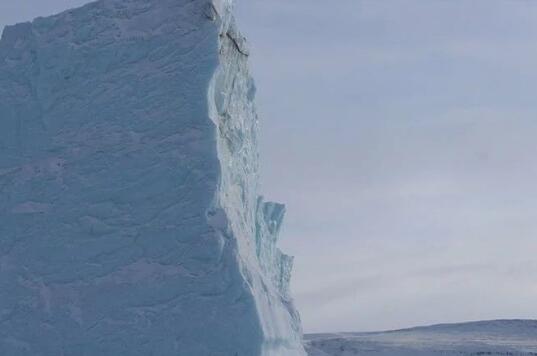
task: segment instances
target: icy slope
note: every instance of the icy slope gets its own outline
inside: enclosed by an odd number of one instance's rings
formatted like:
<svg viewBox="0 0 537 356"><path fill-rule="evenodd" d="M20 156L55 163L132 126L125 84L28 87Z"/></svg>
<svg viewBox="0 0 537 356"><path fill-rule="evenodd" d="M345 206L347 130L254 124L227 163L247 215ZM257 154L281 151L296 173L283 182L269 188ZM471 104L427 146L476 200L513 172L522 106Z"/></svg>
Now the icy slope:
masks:
<svg viewBox="0 0 537 356"><path fill-rule="evenodd" d="M302 354L300 321L287 290L292 261L275 247L284 209L282 205L264 202L258 195L257 120L254 105L255 88L247 69L248 47L234 24L231 0L100 0L73 11L5 28L0 44L0 354L4 356L297 356Z"/></svg>
<svg viewBox="0 0 537 356"><path fill-rule="evenodd" d="M442 355L446 356L457 355L516 355L520 356L537 355L537 321L506 320L504 321L476 322L475 323L442 325L389 332L353 334L349 333L335 334L311 335L307 336L307 348L310 356L348 356L352 355L399 356L431 356Z"/></svg>

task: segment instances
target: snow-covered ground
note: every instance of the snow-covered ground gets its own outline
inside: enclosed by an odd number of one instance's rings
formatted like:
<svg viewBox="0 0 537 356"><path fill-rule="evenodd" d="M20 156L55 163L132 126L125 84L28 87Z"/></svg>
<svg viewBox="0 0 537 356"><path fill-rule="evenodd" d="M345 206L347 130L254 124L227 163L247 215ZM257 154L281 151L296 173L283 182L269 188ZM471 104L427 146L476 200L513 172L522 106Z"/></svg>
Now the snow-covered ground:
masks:
<svg viewBox="0 0 537 356"><path fill-rule="evenodd" d="M310 356L339 356L362 355L389 356L484 355L537 355L537 321L521 320L499 320L467 323L463 324L449 324L385 332L363 333L315 334L306 336L306 345Z"/></svg>

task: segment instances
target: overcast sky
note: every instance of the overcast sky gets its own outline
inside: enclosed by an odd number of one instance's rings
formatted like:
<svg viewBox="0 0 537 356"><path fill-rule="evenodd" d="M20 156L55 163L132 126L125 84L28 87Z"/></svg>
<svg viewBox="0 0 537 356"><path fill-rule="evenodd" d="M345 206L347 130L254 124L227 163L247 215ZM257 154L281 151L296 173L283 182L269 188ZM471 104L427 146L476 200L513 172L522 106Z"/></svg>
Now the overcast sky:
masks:
<svg viewBox="0 0 537 356"><path fill-rule="evenodd" d="M258 104L262 120L263 191L267 197L288 204L288 217L282 238L283 247L297 257L293 288L306 332L390 329L432 323L501 318L537 318L537 2L519 0L366 0L241 0L237 9L241 26L253 45L252 68L258 84ZM0 26L78 5L85 1L65 0L0 0Z"/></svg>

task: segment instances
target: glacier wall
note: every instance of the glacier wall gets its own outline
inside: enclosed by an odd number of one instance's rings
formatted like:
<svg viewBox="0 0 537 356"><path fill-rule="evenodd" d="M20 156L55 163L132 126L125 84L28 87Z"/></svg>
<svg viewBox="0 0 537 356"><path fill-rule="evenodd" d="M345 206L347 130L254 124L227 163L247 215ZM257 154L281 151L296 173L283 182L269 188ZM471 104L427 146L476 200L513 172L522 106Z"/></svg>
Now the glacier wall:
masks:
<svg viewBox="0 0 537 356"><path fill-rule="evenodd" d="M288 290L292 259L275 247L285 208L279 204L265 202L258 194L257 116L254 105L255 87L248 70L249 47L234 23L231 0L101 0L60 14L5 28L0 41L0 349L3 356L150 356L303 356L300 322Z"/></svg>

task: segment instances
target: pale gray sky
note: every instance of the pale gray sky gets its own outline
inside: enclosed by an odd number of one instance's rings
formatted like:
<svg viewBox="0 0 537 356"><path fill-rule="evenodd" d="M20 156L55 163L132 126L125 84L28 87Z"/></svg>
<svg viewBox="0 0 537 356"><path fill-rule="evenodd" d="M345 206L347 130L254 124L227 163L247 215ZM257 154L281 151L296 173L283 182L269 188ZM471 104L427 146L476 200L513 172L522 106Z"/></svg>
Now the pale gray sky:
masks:
<svg viewBox="0 0 537 356"><path fill-rule="evenodd" d="M288 217L282 240L283 247L297 257L293 288L307 332L388 329L424 324L498 318L537 318L537 156L537 2L518 0L292 0L241 0L238 5L239 23L253 44L252 66L258 85L258 103L262 121L263 186L266 197L288 203ZM86 2L71 0L0 0L0 26L65 9Z"/></svg>

